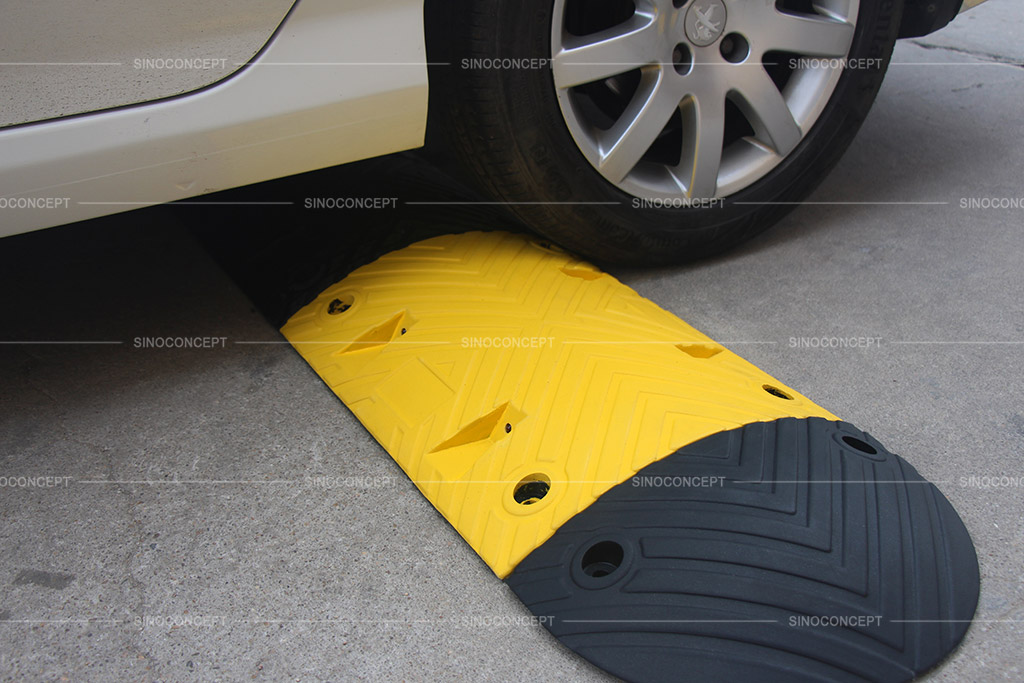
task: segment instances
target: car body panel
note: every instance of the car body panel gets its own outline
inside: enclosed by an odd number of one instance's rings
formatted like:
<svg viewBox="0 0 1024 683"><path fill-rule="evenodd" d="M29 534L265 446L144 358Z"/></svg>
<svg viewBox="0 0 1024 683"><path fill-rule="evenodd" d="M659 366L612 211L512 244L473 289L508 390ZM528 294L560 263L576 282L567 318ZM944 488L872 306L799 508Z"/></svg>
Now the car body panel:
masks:
<svg viewBox="0 0 1024 683"><path fill-rule="evenodd" d="M908 38L919 37L933 33L948 25L957 15L986 1L984 0L905 0L898 38Z"/></svg>
<svg viewBox="0 0 1024 683"><path fill-rule="evenodd" d="M0 236L8 235L190 197L421 146L425 132L427 105L427 77L421 0L303 0L297 4L265 50L232 78L188 95L157 102L0 130Z"/></svg>
<svg viewBox="0 0 1024 683"><path fill-rule="evenodd" d="M223 79L239 69L265 45L293 5L295 0L178 0L168 3L134 0L93 0L87 3L62 0L37 0L4 4L4 21L0 27L0 89L6 94L0 112L0 127L160 99L195 90Z"/></svg>
<svg viewBox="0 0 1024 683"><path fill-rule="evenodd" d="M187 93L145 103L0 128L0 237L191 197L422 146L426 129L428 88L424 27L424 0L299 0L263 49L226 78ZM952 16L985 0L945 0L941 3L907 3L928 11L917 17L937 31L937 14ZM268 28L268 7L285 8L284 0L263 0L262 29ZM58 62L60 46L49 52L44 35L37 34L43 54ZM222 27L214 22L203 29L219 36ZM912 20L909 8L903 17L909 31ZM58 107L48 114L59 117L63 110ZM222 45L216 52L226 55L229 47ZM178 82L170 91L189 87Z"/></svg>
<svg viewBox="0 0 1024 683"><path fill-rule="evenodd" d="M959 11L961 13L967 10L977 6L981 4L987 0L964 0Z"/></svg>

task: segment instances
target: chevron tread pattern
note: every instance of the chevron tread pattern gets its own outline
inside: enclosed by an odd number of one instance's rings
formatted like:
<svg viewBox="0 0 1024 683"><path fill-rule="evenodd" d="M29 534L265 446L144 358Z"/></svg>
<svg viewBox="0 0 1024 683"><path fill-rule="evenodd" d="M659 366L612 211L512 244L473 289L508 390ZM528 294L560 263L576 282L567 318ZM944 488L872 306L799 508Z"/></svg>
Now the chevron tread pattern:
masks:
<svg viewBox="0 0 1024 683"><path fill-rule="evenodd" d="M394 458L424 494L500 577L603 493L647 465L702 437L749 423L786 417L834 416L603 272L519 235L493 232L436 237L396 251L356 270L300 311L282 329L283 334ZM535 473L550 478L550 490L542 500L526 507L513 501L515 485ZM545 340L543 344L474 346L473 340ZM333 301L349 302L342 312L330 313ZM485 415L494 420L493 429L479 422ZM782 396L765 391L766 384L776 388Z"/></svg>
<svg viewBox="0 0 1024 683"><path fill-rule="evenodd" d="M980 586L976 553L963 522L938 489L870 436L845 423L818 418L787 418L717 433L689 445L641 470L634 478L615 487L569 521L523 561L505 581L563 643L603 669L628 680L882 681L907 681L933 667L961 641L974 614ZM592 571L595 548L606 548L619 547L601 572Z"/></svg>

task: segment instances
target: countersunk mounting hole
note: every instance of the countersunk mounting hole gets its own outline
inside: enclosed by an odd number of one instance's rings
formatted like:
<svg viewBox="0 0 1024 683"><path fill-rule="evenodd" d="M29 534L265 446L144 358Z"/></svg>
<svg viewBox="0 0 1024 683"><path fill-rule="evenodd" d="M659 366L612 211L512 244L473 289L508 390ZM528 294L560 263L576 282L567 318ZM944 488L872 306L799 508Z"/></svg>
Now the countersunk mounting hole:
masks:
<svg viewBox="0 0 1024 683"><path fill-rule="evenodd" d="M552 254L565 255L566 253L562 248L552 242L544 240L537 240L529 242L534 247Z"/></svg>
<svg viewBox="0 0 1024 683"><path fill-rule="evenodd" d="M327 311L329 315L338 315L350 309L354 302L354 298L351 294L347 294L334 299L328 304Z"/></svg>
<svg viewBox="0 0 1024 683"><path fill-rule="evenodd" d="M767 384L762 387L766 392L775 397L787 400L793 400L793 398L778 388Z"/></svg>
<svg viewBox="0 0 1024 683"><path fill-rule="evenodd" d="M877 455L877 450L869 444L855 437L849 436L843 436L842 441L853 448L869 455Z"/></svg>
<svg viewBox="0 0 1024 683"><path fill-rule="evenodd" d="M543 474L539 473L535 473L527 476L516 485L513 493L513 497L516 502L521 505L532 505L538 502L545 497L550 489L550 478Z"/></svg>
<svg viewBox="0 0 1024 683"><path fill-rule="evenodd" d="M604 541L593 544L584 554L581 561L583 573L596 579L610 575L620 567L624 558L624 551L621 545L613 541Z"/></svg>

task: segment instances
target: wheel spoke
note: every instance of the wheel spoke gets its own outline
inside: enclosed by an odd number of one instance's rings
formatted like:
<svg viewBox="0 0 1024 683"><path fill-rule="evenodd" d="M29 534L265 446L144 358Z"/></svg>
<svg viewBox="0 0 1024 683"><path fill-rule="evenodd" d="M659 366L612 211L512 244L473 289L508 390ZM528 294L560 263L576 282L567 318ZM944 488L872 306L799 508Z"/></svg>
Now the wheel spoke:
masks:
<svg viewBox="0 0 1024 683"><path fill-rule="evenodd" d="M779 156L784 156L794 149L802 138L802 134L783 96L769 76L760 65L752 64L743 68L743 77L738 80L733 90L740 98L736 103L753 127L757 138L761 143L771 147Z"/></svg>
<svg viewBox="0 0 1024 683"><path fill-rule="evenodd" d="M599 169L611 182L619 182L632 170L658 137L680 104L679 90L671 86L660 68L653 68L645 72L637 92L623 114L611 128L600 136L599 149L601 153Z"/></svg>
<svg viewBox="0 0 1024 683"><path fill-rule="evenodd" d="M763 27L763 37L761 44L765 50L782 50L802 55L816 57L843 57L848 53L854 33L854 26L845 22L827 18L807 15L799 16L780 12L773 10L769 15Z"/></svg>
<svg viewBox="0 0 1024 683"><path fill-rule="evenodd" d="M637 13L630 20L604 31L577 38L567 37L565 46L553 56L552 71L556 88L563 89L611 77L657 61L655 53L657 26L653 15Z"/></svg>
<svg viewBox="0 0 1024 683"><path fill-rule="evenodd" d="M692 0L633 0L632 7L593 0L551 0L555 11L551 34L552 74L556 97L571 136L586 159L603 177L624 192L641 197L681 197L697 200L729 196L764 177L799 149L805 133L825 116L850 53L863 0L805 0L781 10L777 0L726 0L696 3ZM765 64L778 52L793 60L780 70ZM587 33L598 26L611 28Z"/></svg>
<svg viewBox="0 0 1024 683"><path fill-rule="evenodd" d="M686 195L690 198L710 198L715 196L723 146L724 130L724 93L707 93L685 98L681 106L683 122L683 149L679 166L672 172L685 186Z"/></svg>

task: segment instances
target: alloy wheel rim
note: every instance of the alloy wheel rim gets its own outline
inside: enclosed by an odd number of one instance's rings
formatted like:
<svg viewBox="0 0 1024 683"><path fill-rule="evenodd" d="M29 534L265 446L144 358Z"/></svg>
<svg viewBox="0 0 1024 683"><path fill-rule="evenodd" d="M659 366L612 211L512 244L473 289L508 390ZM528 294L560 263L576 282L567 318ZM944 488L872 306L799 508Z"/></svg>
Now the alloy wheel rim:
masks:
<svg viewBox="0 0 1024 683"><path fill-rule="evenodd" d="M563 118L576 145L592 166L609 182L632 196L685 203L732 195L764 177L798 146L824 110L845 68L856 25L860 0L569 0L554 0L552 31L552 77Z"/></svg>

